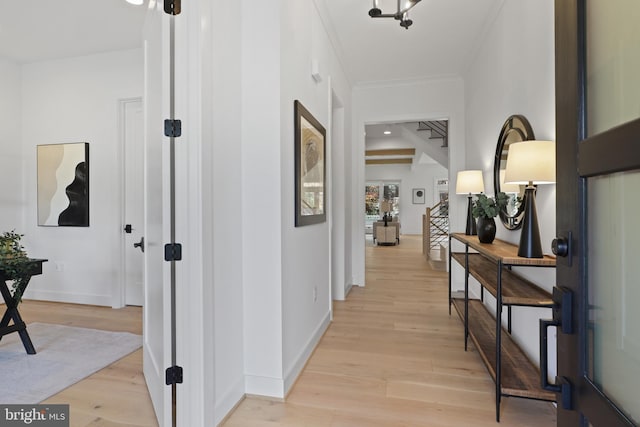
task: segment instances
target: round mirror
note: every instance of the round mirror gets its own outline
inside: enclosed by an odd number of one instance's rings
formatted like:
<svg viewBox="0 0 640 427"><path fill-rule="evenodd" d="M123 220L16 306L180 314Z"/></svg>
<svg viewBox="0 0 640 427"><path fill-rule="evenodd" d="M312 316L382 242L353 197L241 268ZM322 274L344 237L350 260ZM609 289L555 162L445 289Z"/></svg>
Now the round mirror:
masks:
<svg viewBox="0 0 640 427"><path fill-rule="evenodd" d="M524 208L524 185L510 184L504 184L504 177L509 147L512 143L535 139L532 128L527 119L521 115L512 115L505 122L502 128L498 139L494 163L494 189L496 195L502 191L509 196L507 207L500 210L499 215L502 222L507 229L511 230L515 230L521 227L522 223Z"/></svg>

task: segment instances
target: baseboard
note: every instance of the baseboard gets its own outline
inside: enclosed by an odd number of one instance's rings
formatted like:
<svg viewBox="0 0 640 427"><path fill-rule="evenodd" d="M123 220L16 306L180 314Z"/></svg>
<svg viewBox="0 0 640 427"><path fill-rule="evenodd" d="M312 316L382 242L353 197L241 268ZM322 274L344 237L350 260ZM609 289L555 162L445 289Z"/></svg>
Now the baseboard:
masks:
<svg viewBox="0 0 640 427"><path fill-rule="evenodd" d="M276 378L253 375L245 375L245 393L248 395L254 395L280 399L284 399L284 380L280 378Z"/></svg>
<svg viewBox="0 0 640 427"><path fill-rule="evenodd" d="M112 307L112 295L97 295L61 292L42 290L30 290L28 289L24 296L25 299L56 302L82 304Z"/></svg>
<svg viewBox="0 0 640 427"><path fill-rule="evenodd" d="M299 354L290 368L285 372L284 389L284 396L286 396L302 371L321 339L328 327L331 321L331 313L328 311L303 349Z"/></svg>
<svg viewBox="0 0 640 427"><path fill-rule="evenodd" d="M220 399L216 398L214 426L221 425L245 398L244 383L244 378L242 378L234 384L230 388Z"/></svg>
<svg viewBox="0 0 640 427"><path fill-rule="evenodd" d="M345 291L345 300L347 296L348 296L352 289L353 285L352 283L348 283L346 286Z"/></svg>

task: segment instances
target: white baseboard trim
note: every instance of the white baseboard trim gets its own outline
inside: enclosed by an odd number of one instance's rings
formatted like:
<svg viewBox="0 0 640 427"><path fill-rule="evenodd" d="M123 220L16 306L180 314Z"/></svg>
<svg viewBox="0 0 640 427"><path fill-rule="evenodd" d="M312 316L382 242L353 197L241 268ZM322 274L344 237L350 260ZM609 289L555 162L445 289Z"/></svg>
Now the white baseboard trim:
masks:
<svg viewBox="0 0 640 427"><path fill-rule="evenodd" d="M284 399L284 383L283 379L279 378L266 377L254 375L245 375L245 394L250 395L269 397L279 399Z"/></svg>
<svg viewBox="0 0 640 427"><path fill-rule="evenodd" d="M25 299L30 300L46 301L92 305L112 307L112 295L97 295L87 294L71 293L42 290L30 290L28 289L24 296Z"/></svg>
<svg viewBox="0 0 640 427"><path fill-rule="evenodd" d="M216 397L214 426L222 423L230 414L245 398L244 381L242 377L234 384L219 398Z"/></svg>
<svg viewBox="0 0 640 427"><path fill-rule="evenodd" d="M284 392L284 396L286 396L302 371L329 325L331 321L331 313L328 311L322 320L292 365L289 369L285 371Z"/></svg>
<svg viewBox="0 0 640 427"><path fill-rule="evenodd" d="M353 285L352 283L347 283L345 290L345 299L349 294L352 289Z"/></svg>

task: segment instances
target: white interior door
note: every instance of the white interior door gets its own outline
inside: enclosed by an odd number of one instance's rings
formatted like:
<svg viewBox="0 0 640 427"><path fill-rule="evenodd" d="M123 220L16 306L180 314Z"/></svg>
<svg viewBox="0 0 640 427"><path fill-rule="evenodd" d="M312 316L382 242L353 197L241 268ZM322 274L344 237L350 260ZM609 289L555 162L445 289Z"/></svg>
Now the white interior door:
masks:
<svg viewBox="0 0 640 427"><path fill-rule="evenodd" d="M167 241L167 229L168 215L165 207L168 185L165 170L165 139L163 131L163 120L168 117L168 72L169 60L168 15L164 14L162 1L151 2L154 6L149 9L144 30L144 71L145 75L144 106L144 233L145 241L144 264L144 285L145 289L143 327L143 366L145 378L160 427L171 425L171 388L165 385L165 369L170 366L171 353L170 300L170 281L168 265L164 260L163 244Z"/></svg>
<svg viewBox="0 0 640 427"><path fill-rule="evenodd" d="M123 186L124 198L123 236L124 240L123 259L125 287L125 305L131 305L142 306L144 300L143 277L143 270L144 228L143 224L144 208L143 188L144 182L144 127L143 104L140 98L127 100L122 102L124 141L123 153L125 177Z"/></svg>

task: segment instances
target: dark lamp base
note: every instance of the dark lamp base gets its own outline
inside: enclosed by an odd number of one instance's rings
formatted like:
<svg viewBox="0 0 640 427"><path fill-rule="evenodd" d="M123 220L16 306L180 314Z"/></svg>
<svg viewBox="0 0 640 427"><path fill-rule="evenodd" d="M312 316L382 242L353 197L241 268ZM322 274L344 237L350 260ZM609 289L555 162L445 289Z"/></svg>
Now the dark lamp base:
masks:
<svg viewBox="0 0 640 427"><path fill-rule="evenodd" d="M543 254L538 223L535 196L535 188L531 186L528 186L525 191L525 199L524 216L518 251L518 256L528 258L543 258Z"/></svg>

